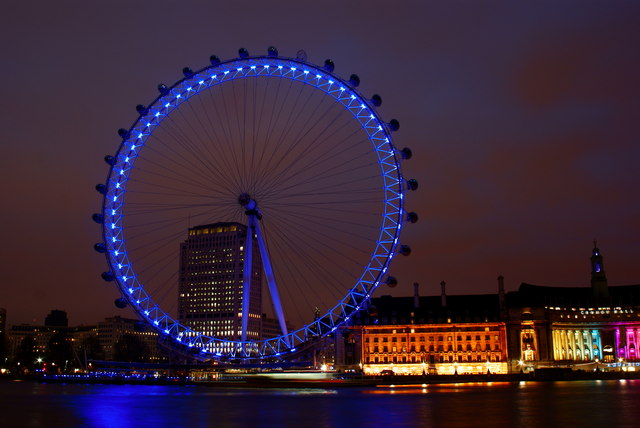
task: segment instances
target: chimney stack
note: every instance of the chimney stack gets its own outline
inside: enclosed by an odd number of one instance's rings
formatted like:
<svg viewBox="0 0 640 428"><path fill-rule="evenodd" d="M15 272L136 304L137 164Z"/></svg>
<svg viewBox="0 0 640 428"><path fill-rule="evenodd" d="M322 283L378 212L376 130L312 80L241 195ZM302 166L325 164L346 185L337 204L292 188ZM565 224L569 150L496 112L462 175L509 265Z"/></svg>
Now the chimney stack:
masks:
<svg viewBox="0 0 640 428"><path fill-rule="evenodd" d="M507 319L507 313L505 300L504 277L500 274L498 278L497 277L498 282L499 300L499 305L501 317L503 321Z"/></svg>
<svg viewBox="0 0 640 428"><path fill-rule="evenodd" d="M446 307L446 283L447 282L443 281L440 283L441 287L441 305L442 307Z"/></svg>
<svg viewBox="0 0 640 428"><path fill-rule="evenodd" d="M419 308L419 283L415 282L413 283L414 289L414 308L417 309Z"/></svg>

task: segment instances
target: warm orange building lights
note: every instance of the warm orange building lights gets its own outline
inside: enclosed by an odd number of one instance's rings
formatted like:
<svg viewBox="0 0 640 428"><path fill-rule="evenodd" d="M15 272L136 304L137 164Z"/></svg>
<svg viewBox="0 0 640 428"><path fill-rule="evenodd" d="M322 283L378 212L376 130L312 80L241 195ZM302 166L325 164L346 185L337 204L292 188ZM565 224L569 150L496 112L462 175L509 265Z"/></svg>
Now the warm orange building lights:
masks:
<svg viewBox="0 0 640 428"><path fill-rule="evenodd" d="M455 323L439 324L362 326L362 357L363 371L368 374L378 374L386 370L391 370L397 374L455 374L508 373L507 358L506 331L505 322L484 322L482 323Z"/></svg>

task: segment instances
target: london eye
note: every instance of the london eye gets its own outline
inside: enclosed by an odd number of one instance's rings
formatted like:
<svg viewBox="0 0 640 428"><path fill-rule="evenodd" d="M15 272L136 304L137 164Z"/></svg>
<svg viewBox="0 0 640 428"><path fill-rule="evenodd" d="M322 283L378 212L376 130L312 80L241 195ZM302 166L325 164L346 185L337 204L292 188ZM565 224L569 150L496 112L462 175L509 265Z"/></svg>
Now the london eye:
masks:
<svg viewBox="0 0 640 428"><path fill-rule="evenodd" d="M104 157L109 167L106 182L95 187L103 196L102 212L93 216L102 226L102 241L93 247L106 255L108 267L101 278L116 285L123 296L115 301L118 307L130 306L143 321L179 350L201 360L220 359L241 361L292 356L316 338L329 335L365 308L377 287L398 282L388 272L395 254L409 255L410 248L399 241L403 223L416 221L418 215L404 211L405 190L416 190L417 181L404 179L400 164L411 156L411 150L395 148L391 135L400 128L397 120L383 121L377 112L383 100L377 95L366 97L357 89L361 81L356 74L344 79L335 74L333 61L328 60L321 66L312 65L301 51L296 58L283 57L272 46L264 56L252 56L242 48L237 58L224 61L213 55L208 66L198 70L183 68L183 77L172 85L158 85L158 96L147 105L139 105L133 125L119 130L121 141L115 155Z"/></svg>

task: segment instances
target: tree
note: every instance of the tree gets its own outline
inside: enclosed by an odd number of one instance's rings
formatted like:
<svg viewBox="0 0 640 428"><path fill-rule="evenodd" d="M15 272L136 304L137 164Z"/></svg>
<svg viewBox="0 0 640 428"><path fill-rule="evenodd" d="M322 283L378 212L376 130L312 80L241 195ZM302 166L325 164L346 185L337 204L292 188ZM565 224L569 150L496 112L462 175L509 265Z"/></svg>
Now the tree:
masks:
<svg viewBox="0 0 640 428"><path fill-rule="evenodd" d="M90 336L84 338L81 343L81 351L84 355L80 355L80 359L85 357L90 360L103 360L105 356L104 355L104 351L100 343L98 336Z"/></svg>
<svg viewBox="0 0 640 428"><path fill-rule="evenodd" d="M49 340L46 351L45 361L53 367L53 363L57 367L57 371L65 371L69 366L69 364L74 365L74 357L70 339L66 333L61 332L57 332L53 334Z"/></svg>
<svg viewBox="0 0 640 428"><path fill-rule="evenodd" d="M8 351L6 335L3 333L4 334L0 334L0 360L4 365L5 360L8 356Z"/></svg>
<svg viewBox="0 0 640 428"><path fill-rule="evenodd" d="M25 336L21 341L18 347L15 358L15 363L18 364L26 370L33 370L36 364L37 354L35 348L36 344L33 336Z"/></svg>

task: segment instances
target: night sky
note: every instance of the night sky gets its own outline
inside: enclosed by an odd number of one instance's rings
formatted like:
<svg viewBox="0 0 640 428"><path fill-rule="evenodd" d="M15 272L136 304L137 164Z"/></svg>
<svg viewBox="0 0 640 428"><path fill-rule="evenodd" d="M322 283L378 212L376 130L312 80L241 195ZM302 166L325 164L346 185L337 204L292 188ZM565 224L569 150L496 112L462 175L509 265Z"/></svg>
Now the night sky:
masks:
<svg viewBox="0 0 640 428"><path fill-rule="evenodd" d="M640 284L639 118L640 114L640 3L632 1L518 2L402 2L402 7L387 1L347 2L280 2L145 1L23 1L5 2L0 13L0 103L1 185L0 306L7 309L9 323L41 323L50 309L66 309L71 325L96 322L114 314L133 316L129 310L117 312L112 303L119 293L98 276L107 267L103 256L93 252L92 245L100 240L100 227L91 221L91 214L100 210L101 198L93 186L106 180L107 168L101 157L115 153L120 140L116 132L136 120L135 105L148 103L157 96L156 84L176 82L184 65L197 69L206 66L211 53L226 59L236 57L238 48L245 47L253 54L264 54L269 45L277 46L281 55L294 57L303 48L313 64L332 58L339 76L360 75L363 95L380 94L385 102L379 110L386 121L397 117L402 127L394 136L397 147L411 147L415 156L404 164L405 177L419 180L420 190L407 196L407 209L418 212L421 221L404 229L402 241L414 249L410 257L397 256L391 269L400 282L393 295L411 295L413 282L421 283L421 294L437 294L441 280L447 281L449 294L496 292L496 276L504 274L507 290L516 290L520 283L585 286L589 284L589 258L595 237L603 254L609 285Z"/></svg>

